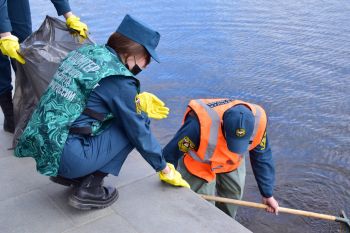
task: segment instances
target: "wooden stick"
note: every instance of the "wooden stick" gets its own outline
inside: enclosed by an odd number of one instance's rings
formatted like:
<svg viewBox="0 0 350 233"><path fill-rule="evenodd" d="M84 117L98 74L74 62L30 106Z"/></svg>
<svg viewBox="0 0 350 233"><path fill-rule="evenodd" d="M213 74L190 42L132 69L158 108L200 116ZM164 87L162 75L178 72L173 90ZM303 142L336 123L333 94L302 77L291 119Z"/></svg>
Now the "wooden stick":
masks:
<svg viewBox="0 0 350 233"><path fill-rule="evenodd" d="M267 208L267 205L253 202L244 201L227 198L205 195L199 195L206 200L210 201L214 201L243 206L256 208L265 209ZM286 213L303 216L308 217L318 218L321 219L333 221L336 221L338 217L330 215L323 214L312 212L306 211L287 208L281 207L279 207L278 210L279 212Z"/></svg>

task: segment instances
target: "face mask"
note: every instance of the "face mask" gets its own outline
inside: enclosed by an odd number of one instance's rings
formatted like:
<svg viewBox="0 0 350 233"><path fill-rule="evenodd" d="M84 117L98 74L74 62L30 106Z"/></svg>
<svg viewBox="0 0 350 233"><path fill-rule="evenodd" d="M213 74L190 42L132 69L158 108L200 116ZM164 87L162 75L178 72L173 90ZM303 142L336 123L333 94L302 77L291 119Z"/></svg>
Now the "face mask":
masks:
<svg viewBox="0 0 350 233"><path fill-rule="evenodd" d="M136 75L142 71L142 70L136 63L135 66L129 71L133 74Z"/></svg>
<svg viewBox="0 0 350 233"><path fill-rule="evenodd" d="M126 63L125 66L128 70L129 69L132 74L136 75L142 71L142 70L136 63L136 59L134 55L135 64L134 67L130 70L129 67L128 63L127 65Z"/></svg>

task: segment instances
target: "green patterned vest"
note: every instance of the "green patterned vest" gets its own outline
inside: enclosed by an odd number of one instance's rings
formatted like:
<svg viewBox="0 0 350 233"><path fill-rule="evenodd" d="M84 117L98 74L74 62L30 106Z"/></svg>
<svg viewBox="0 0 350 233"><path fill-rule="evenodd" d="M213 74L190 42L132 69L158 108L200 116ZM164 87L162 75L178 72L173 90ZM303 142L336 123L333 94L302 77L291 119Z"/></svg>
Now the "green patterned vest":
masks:
<svg viewBox="0 0 350 233"><path fill-rule="evenodd" d="M38 171L45 175L52 176L56 176L59 168L60 159L69 131L70 126L81 114L85 108L86 104L91 92L97 85L100 80L111 75L118 75L129 76L134 79L132 74L119 60L116 55L110 52L105 46L95 45L88 45L80 48L69 53L58 68L48 88L41 98L28 124L20 138L15 149L15 156L20 157L33 157L36 161ZM99 131L95 128L94 131Z"/></svg>

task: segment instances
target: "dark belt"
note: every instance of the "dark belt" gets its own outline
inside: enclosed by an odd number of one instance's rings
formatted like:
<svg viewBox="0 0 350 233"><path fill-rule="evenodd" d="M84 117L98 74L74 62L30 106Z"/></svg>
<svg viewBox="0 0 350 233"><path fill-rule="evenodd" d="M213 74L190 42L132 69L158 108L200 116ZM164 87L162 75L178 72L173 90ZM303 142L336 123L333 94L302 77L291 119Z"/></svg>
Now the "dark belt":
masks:
<svg viewBox="0 0 350 233"><path fill-rule="evenodd" d="M85 108L83 112L83 114L84 114L102 122L103 121L105 117L104 118L104 114L100 113L88 108Z"/></svg>
<svg viewBox="0 0 350 233"><path fill-rule="evenodd" d="M77 134L86 135L92 135L92 132L91 127L71 127L69 131L69 133Z"/></svg>
<svg viewBox="0 0 350 233"><path fill-rule="evenodd" d="M91 127L71 127L69 131L71 133L75 134L88 135L92 135L92 131ZM91 117L92 118L98 120L102 122L105 119L104 114L100 113L88 108L85 108L83 112L83 114L84 114Z"/></svg>

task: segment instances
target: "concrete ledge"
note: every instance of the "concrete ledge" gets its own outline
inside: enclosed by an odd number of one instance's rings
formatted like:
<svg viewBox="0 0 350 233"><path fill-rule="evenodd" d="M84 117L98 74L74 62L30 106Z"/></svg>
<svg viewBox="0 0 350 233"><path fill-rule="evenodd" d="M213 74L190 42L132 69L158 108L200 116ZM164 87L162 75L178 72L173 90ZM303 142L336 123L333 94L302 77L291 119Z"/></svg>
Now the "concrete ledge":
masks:
<svg viewBox="0 0 350 233"><path fill-rule="evenodd" d="M93 232L150 233L188 233L202 233L225 232L244 233L250 231L203 199L199 198L197 194L186 188L177 188L160 182L157 175L138 153L133 150L123 167L119 177L108 177L105 182L119 188L120 196L116 203L110 207L102 210L80 211L70 207L67 203L68 195L72 192L71 188L64 187L50 182L48 178L37 173L34 160L30 158L17 158L12 155L13 151L7 150L11 145L11 139L12 135L4 132L1 125L0 134L0 181L1 185L0 200L0 232L10 232L14 233L33 232L82 232L86 233ZM3 123L3 117L0 112L0 122Z"/></svg>

